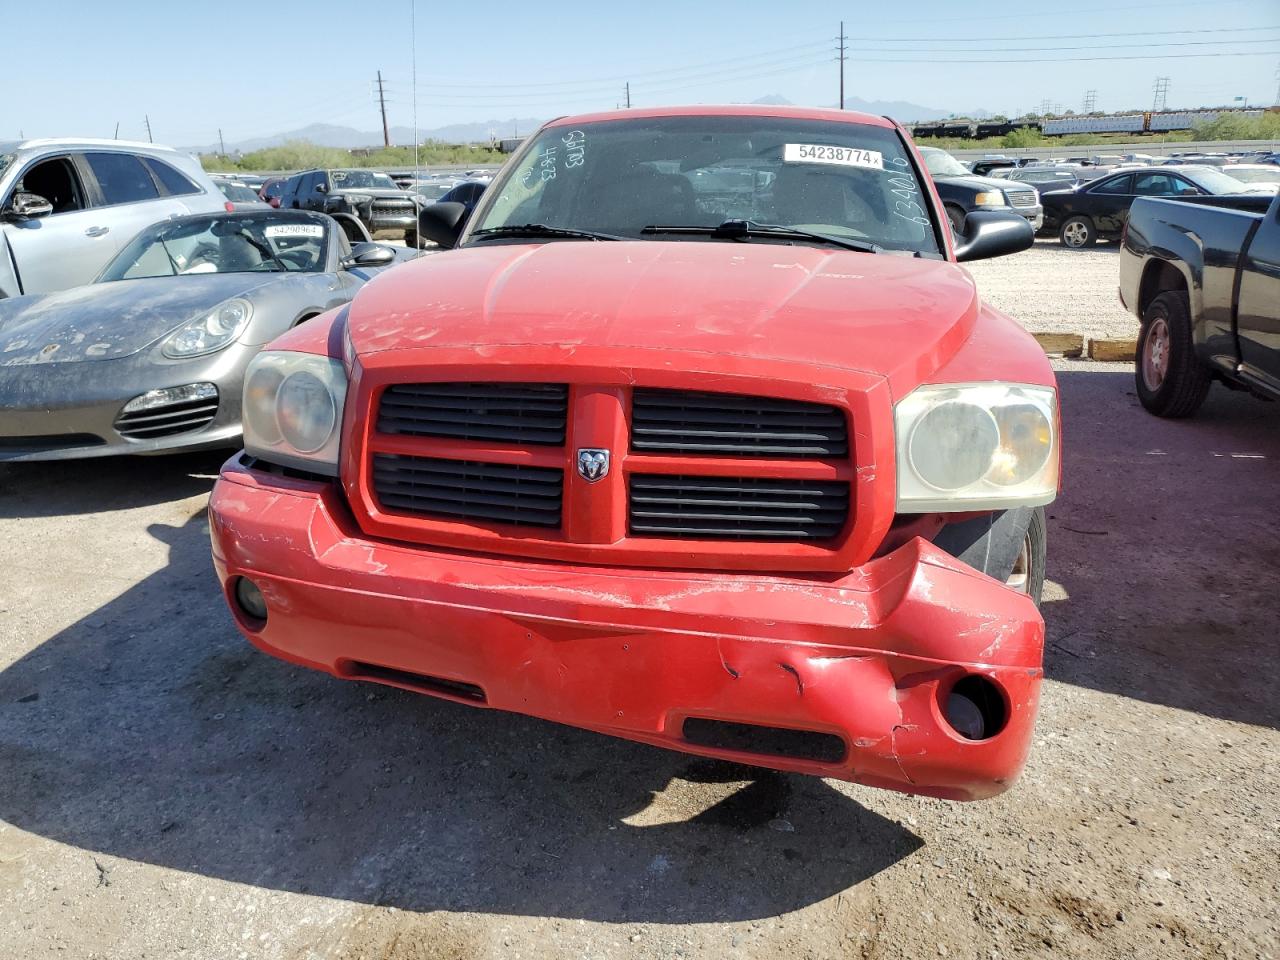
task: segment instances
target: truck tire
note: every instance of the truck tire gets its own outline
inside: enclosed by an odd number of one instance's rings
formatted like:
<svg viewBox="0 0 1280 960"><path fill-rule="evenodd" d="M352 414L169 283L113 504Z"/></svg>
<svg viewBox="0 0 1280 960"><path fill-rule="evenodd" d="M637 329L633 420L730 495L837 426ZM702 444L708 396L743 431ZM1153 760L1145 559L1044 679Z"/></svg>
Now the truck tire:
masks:
<svg viewBox="0 0 1280 960"><path fill-rule="evenodd" d="M1096 227L1090 217L1077 215L1069 218L1062 224L1059 233L1060 242L1065 246L1071 249L1083 249L1091 247L1096 243L1098 236Z"/></svg>
<svg viewBox="0 0 1280 960"><path fill-rule="evenodd" d="M1167 291L1155 297L1144 311L1137 345L1135 371L1136 392L1143 406L1154 415L1166 418L1183 418L1192 415L1204 401L1213 379L1195 354L1190 319L1189 297L1184 291Z"/></svg>
<svg viewBox="0 0 1280 960"><path fill-rule="evenodd" d="M953 233L958 237L962 235L966 214L964 210L954 205L946 205L945 210L952 227Z"/></svg>
<svg viewBox="0 0 1280 960"><path fill-rule="evenodd" d="M934 544L975 569L1030 597L1039 607L1045 578L1047 537L1044 509L1023 507L994 512L945 526L933 540Z"/></svg>

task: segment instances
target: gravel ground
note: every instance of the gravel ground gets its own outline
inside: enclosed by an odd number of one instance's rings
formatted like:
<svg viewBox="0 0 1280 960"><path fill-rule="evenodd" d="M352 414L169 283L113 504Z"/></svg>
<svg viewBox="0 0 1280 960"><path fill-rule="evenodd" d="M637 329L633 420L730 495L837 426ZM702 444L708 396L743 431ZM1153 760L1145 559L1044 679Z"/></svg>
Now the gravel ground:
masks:
<svg viewBox="0 0 1280 960"><path fill-rule="evenodd" d="M1127 365L1059 362L1067 442L1064 496L1050 509L1047 674L1035 745L1023 779L1004 797L967 806L708 762L546 723L332 679L258 655L235 634L211 574L204 509L218 455L0 467L0 957L408 960L412 958L891 957L1274 958L1280 956L1280 718L1274 601L1280 574L1280 441L1273 407L1217 387L1200 417L1176 424L1149 417L1137 406ZM983 268L1023 269L1015 257Z"/></svg>
<svg viewBox="0 0 1280 960"><path fill-rule="evenodd" d="M1101 243L1089 250L1074 251L1064 248L1057 240L1038 239L1032 249L1016 255L966 264L985 299L994 306L1019 321L1031 332L1079 333L1086 338L1136 337L1138 330L1138 321L1121 306L1118 297L1118 243Z"/></svg>

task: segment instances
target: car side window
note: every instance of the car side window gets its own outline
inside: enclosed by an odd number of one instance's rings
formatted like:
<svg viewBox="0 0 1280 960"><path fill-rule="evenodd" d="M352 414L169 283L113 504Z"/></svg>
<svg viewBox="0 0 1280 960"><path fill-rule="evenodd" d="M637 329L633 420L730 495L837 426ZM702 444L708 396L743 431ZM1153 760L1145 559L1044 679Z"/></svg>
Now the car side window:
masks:
<svg viewBox="0 0 1280 960"><path fill-rule="evenodd" d="M1130 188L1133 179L1132 175L1126 175L1105 181L1090 189L1090 193L1108 195L1124 195L1132 192Z"/></svg>
<svg viewBox="0 0 1280 960"><path fill-rule="evenodd" d="M138 157L130 154L105 153L86 153L85 157L103 195L103 202L107 205L124 204L157 199L159 195L155 182Z"/></svg>
<svg viewBox="0 0 1280 960"><path fill-rule="evenodd" d="M15 185L14 192L26 192L38 195L49 201L52 206L52 215L81 210L86 207L85 194L75 167L69 157L57 157L38 162L24 172L23 176Z"/></svg>
<svg viewBox="0 0 1280 960"><path fill-rule="evenodd" d="M1173 177L1168 174L1144 174L1136 177L1134 192L1140 196L1173 196L1179 192L1179 182Z"/></svg>
<svg viewBox="0 0 1280 960"><path fill-rule="evenodd" d="M1170 195L1176 196L1197 195L1204 195L1206 191L1179 176L1174 175L1170 175L1170 179L1172 184L1172 191Z"/></svg>
<svg viewBox="0 0 1280 960"><path fill-rule="evenodd" d="M154 158L144 158L144 162L169 196L179 196L195 194L201 192L200 187L171 165Z"/></svg>

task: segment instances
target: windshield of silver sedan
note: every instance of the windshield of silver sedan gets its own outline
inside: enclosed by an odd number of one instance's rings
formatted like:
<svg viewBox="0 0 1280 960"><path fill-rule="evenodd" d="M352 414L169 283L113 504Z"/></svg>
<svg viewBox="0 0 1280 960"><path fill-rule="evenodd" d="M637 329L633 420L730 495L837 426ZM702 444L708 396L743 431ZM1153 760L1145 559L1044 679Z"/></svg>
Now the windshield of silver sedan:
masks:
<svg viewBox="0 0 1280 960"><path fill-rule="evenodd" d="M612 120L552 127L541 131L488 191L463 243L541 240L637 239L828 244L834 247L938 255L938 240L922 185L902 137L891 128L856 122L752 116L685 116Z"/></svg>
<svg viewBox="0 0 1280 960"><path fill-rule="evenodd" d="M98 282L197 274L263 272L319 272L325 262L326 226L319 218L292 216L234 216L219 214L205 217L163 222L149 227L131 241L104 270Z"/></svg>

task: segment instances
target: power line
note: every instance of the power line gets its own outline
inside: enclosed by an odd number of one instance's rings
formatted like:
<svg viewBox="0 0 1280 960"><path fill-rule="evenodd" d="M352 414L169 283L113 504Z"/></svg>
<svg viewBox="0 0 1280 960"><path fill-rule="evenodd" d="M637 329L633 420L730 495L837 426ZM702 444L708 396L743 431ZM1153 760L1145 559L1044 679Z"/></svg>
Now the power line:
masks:
<svg viewBox="0 0 1280 960"><path fill-rule="evenodd" d="M1095 57L1030 58L1014 59L989 58L971 59L912 59L862 58L862 62L895 63L964 63L987 64L1024 63L1095 62L1100 61L1160 60L1223 57L1276 56L1280 50L1273 51L1248 51L1182 54L1138 55Z"/></svg>
<svg viewBox="0 0 1280 960"><path fill-rule="evenodd" d="M867 42L945 42L949 43L992 42L1008 42L1030 40L1093 39L1123 37L1141 37L1182 35L1216 33L1254 33L1260 31L1269 31L1280 30L1280 26L1267 26L1263 27L1217 28L1159 31L1129 31L1106 33L1037 35L1031 36L1007 37L996 37L989 34L972 37L959 37L951 36L934 38L918 36L898 38L866 36L859 38Z"/></svg>

